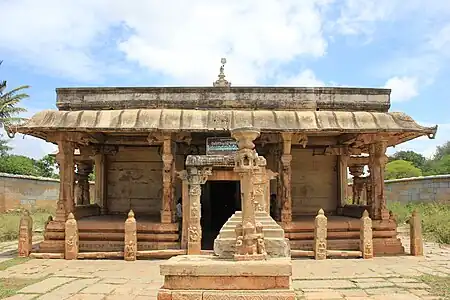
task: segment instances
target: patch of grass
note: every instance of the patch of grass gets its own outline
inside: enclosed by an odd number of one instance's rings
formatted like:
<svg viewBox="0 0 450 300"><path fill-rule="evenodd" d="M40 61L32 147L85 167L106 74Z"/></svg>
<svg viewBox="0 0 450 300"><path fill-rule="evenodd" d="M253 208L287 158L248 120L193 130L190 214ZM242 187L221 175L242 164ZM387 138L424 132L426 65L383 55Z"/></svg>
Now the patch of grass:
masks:
<svg viewBox="0 0 450 300"><path fill-rule="evenodd" d="M35 279L15 278L0 278L0 299L2 299L15 295L18 291L27 286L38 282L42 280L43 279Z"/></svg>
<svg viewBox="0 0 450 300"><path fill-rule="evenodd" d="M23 213L19 211L13 211L15 212L0 213L0 242L9 241L18 239L20 219ZM54 210L44 209L38 209L30 212L31 216L33 219L33 230L39 229L43 230L44 225L50 215L54 215Z"/></svg>
<svg viewBox="0 0 450 300"><path fill-rule="evenodd" d="M435 295L441 297L443 298L441 299L450 299L450 277L445 277L430 275L424 275L419 277L420 280L431 287L432 291L431 292Z"/></svg>
<svg viewBox="0 0 450 300"><path fill-rule="evenodd" d="M16 258L9 259L0 263L0 271L2 271L10 267L27 262L31 258L27 258L15 257Z"/></svg>
<svg viewBox="0 0 450 300"><path fill-rule="evenodd" d="M425 238L432 241L445 244L450 244L450 205L437 203L408 203L406 204L398 202L388 202L388 207L394 214L399 224L403 224L407 222L415 208L419 212L422 220L422 227Z"/></svg>

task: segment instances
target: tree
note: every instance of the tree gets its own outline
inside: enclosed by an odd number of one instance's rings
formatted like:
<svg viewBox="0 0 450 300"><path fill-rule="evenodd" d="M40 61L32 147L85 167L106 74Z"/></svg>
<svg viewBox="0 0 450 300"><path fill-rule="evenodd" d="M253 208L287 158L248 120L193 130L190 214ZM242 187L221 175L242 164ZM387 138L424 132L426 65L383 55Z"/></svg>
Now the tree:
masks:
<svg viewBox="0 0 450 300"><path fill-rule="evenodd" d="M401 160L408 161L412 163L415 167L420 169L423 170L423 168L426 162L426 158L422 155L413 151L399 151L392 155L389 159L390 161Z"/></svg>
<svg viewBox="0 0 450 300"><path fill-rule="evenodd" d="M6 91L8 81L4 80L0 82L0 126L4 127L6 125L19 122L24 119L16 116L22 112L26 112L26 109L18 106L21 101L29 97L30 96L22 91L30 87L27 85L20 86L9 91ZM2 61L0 61L1 66Z"/></svg>
<svg viewBox="0 0 450 300"><path fill-rule="evenodd" d="M422 176L422 171L418 168L414 166L412 162L404 160L397 160L389 162L386 166L385 171L385 179L396 179L414 177Z"/></svg>
<svg viewBox="0 0 450 300"><path fill-rule="evenodd" d="M59 176L55 171L58 169L55 156L51 155L46 155L41 159L37 161L36 162L36 166L40 175L39 176L51 178L59 178Z"/></svg>
<svg viewBox="0 0 450 300"><path fill-rule="evenodd" d="M450 141L447 141L446 143L440 146L437 146L436 151L434 155L433 160L439 160L443 158L444 156L449 155L450 155Z"/></svg>
<svg viewBox="0 0 450 300"><path fill-rule="evenodd" d="M1 139L2 135L0 135L0 157L5 156L6 156L11 149L12 149L8 144L8 140Z"/></svg>
<svg viewBox="0 0 450 300"><path fill-rule="evenodd" d="M40 176L38 168L36 166L36 161L28 157L20 155L7 155L0 157L0 172L5 173L20 175Z"/></svg>
<svg viewBox="0 0 450 300"><path fill-rule="evenodd" d="M450 174L450 154L447 154L437 160L436 159L431 161L430 162L428 168L425 173L425 175L439 175Z"/></svg>

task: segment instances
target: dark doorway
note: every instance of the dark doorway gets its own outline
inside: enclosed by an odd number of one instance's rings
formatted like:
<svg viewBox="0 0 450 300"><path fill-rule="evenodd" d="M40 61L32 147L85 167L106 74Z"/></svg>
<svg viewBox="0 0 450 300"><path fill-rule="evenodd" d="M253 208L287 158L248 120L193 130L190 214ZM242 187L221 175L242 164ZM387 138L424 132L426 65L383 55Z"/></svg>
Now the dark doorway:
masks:
<svg viewBox="0 0 450 300"><path fill-rule="evenodd" d="M220 230L227 220L232 216L235 211L240 210L241 203L240 198L240 186L239 181L207 181L202 199L202 216L201 220L202 226L202 249L207 250L213 250L214 239L218 236Z"/></svg>

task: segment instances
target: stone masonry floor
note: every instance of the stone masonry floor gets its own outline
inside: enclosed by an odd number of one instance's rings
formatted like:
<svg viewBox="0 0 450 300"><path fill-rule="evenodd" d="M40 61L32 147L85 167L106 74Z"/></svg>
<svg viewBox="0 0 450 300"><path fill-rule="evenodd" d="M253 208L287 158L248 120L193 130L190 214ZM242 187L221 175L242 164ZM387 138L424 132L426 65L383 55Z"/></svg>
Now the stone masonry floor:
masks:
<svg viewBox="0 0 450 300"><path fill-rule="evenodd" d="M417 276L428 274L442 276L450 278L450 248L427 243L425 249L427 254L423 257L414 257L408 256L375 258L367 260L357 259L330 259L323 261L316 261L311 259L293 260L293 286L297 293L299 299L345 299L349 300L376 299L394 300L399 299L411 300L420 299L440 299L431 293L431 289L427 284L420 282ZM109 299L131 300L144 299L156 299L157 291L163 283L163 277L159 275L159 266L162 260L141 260L134 262L126 262L122 260L74 260L76 261L34 259L12 267L0 272L0 278L21 278L36 279L45 278L40 282L23 288L18 294L7 299L71 300L80 299L86 300Z"/></svg>

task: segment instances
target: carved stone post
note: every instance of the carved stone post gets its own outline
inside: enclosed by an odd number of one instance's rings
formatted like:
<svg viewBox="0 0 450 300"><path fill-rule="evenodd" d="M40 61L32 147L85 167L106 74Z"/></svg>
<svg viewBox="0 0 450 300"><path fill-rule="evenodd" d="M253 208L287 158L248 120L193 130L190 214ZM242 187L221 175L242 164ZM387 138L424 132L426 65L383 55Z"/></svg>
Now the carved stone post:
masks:
<svg viewBox="0 0 450 300"><path fill-rule="evenodd" d="M317 216L315 217L314 238L314 254L316 260L323 260L327 258L327 218L324 214L323 209L320 209Z"/></svg>
<svg viewBox="0 0 450 300"><path fill-rule="evenodd" d="M199 255L201 251L201 240L202 236L201 221L201 185L205 183L208 177L212 174L211 167L206 167L201 169L194 167L192 167L187 170L187 177L189 184L189 191L190 213L188 231L188 248L187 255Z"/></svg>
<svg viewBox="0 0 450 300"><path fill-rule="evenodd" d="M65 224L65 258L66 260L70 260L77 259L79 248L79 238L78 231L77 222L74 217L73 213L69 213L67 220Z"/></svg>
<svg viewBox="0 0 450 300"><path fill-rule="evenodd" d="M388 159L385 153L386 152L387 142L385 141L382 141L371 144L369 147L369 161L371 188L371 199L373 200L372 207L372 218L378 220L389 220L389 212L386 208L386 201L384 193L384 175L385 165Z"/></svg>
<svg viewBox="0 0 450 300"><path fill-rule="evenodd" d="M95 163L95 202L100 206L101 210L101 214L107 214L108 210L107 206L106 183L106 174L107 170L106 161L106 156L102 149L96 149L95 156L94 155Z"/></svg>
<svg viewBox="0 0 450 300"><path fill-rule="evenodd" d="M128 218L125 222L125 226L124 247L124 260L129 261L135 261L136 259L137 247L137 226L136 221L134 215L134 213L131 209L128 214Z"/></svg>
<svg viewBox="0 0 450 300"><path fill-rule="evenodd" d="M338 207L342 207L346 205L347 200L348 196L347 194L348 186L348 175L347 171L349 155L339 155L338 158L338 181L339 183L338 188L339 192Z"/></svg>
<svg viewBox="0 0 450 300"><path fill-rule="evenodd" d="M265 248L264 238L262 232L262 224L256 223L255 212L260 204L255 197L255 172L260 171L261 160L255 150L255 146L253 142L260 134L257 130L249 128L233 129L231 135L238 143L238 150L235 157L235 164L234 171L240 174L241 182L242 219L242 222L237 224L236 229L236 251L234 258L238 260L258 260L265 259L267 254ZM265 201L260 200L263 206ZM263 195L265 191L261 191Z"/></svg>
<svg viewBox="0 0 450 300"><path fill-rule="evenodd" d="M74 151L74 146L72 143L62 140L58 141L58 147L59 151L56 157L57 162L59 166L60 178L60 186L59 199L57 204L56 221L64 222L68 214L74 211L74 185L75 181L74 174L75 176Z"/></svg>
<svg viewBox="0 0 450 300"><path fill-rule="evenodd" d="M269 213L269 206L266 204L270 201L267 198L271 196L267 192L267 183L268 181L267 176L267 172L266 167L267 163L265 158L261 156L258 156L257 161L257 167L254 172L254 191L255 203L257 203L255 209L261 212L263 211Z"/></svg>
<svg viewBox="0 0 450 300"><path fill-rule="evenodd" d="M25 210L20 220L19 227L19 233L18 252L18 256L21 257L28 257L31 252L32 248L32 234L33 222L28 210Z"/></svg>
<svg viewBox="0 0 450 300"><path fill-rule="evenodd" d="M177 172L179 177L182 181L182 229L180 235L181 233L181 248L183 249L187 249L188 239L188 229L190 208L189 195L189 187L188 174L186 170L182 170L184 171Z"/></svg>
<svg viewBox="0 0 450 300"><path fill-rule="evenodd" d="M164 223L173 223L175 214L174 207L174 188L175 166L175 162L173 153L172 149L173 143L171 135L164 135L163 138L162 154L163 166L163 188L162 199L161 222Z"/></svg>
<svg viewBox="0 0 450 300"><path fill-rule="evenodd" d="M360 227L360 250L364 259L373 258L373 240L372 225L372 221L369 216L369 213L365 210L360 220L361 220Z"/></svg>
<svg viewBox="0 0 450 300"><path fill-rule="evenodd" d="M291 151L292 133L283 132L281 134L283 145L283 151L280 159L282 167L281 173L282 191L281 200L282 204L281 213L281 222L288 223L292 221L292 210L291 187L291 174L292 176L291 164L292 158Z"/></svg>
<svg viewBox="0 0 450 300"><path fill-rule="evenodd" d="M92 163L85 161L77 163L77 169L76 178L77 180L75 190L76 190L75 194L76 204L79 205L86 205L90 204L90 200L89 179L89 175L92 171L93 168Z"/></svg>
<svg viewBox="0 0 450 300"><path fill-rule="evenodd" d="M422 256L423 254L423 243L422 230L421 219L419 213L415 210L414 210L411 217L409 221L410 225L410 249L411 255L416 256Z"/></svg>
<svg viewBox="0 0 450 300"><path fill-rule="evenodd" d="M364 166L362 165L354 165L349 168L350 173L353 177L352 192L353 193L352 198L352 204L356 204L360 205L361 203L361 196L364 186L365 180L362 176L364 171Z"/></svg>

